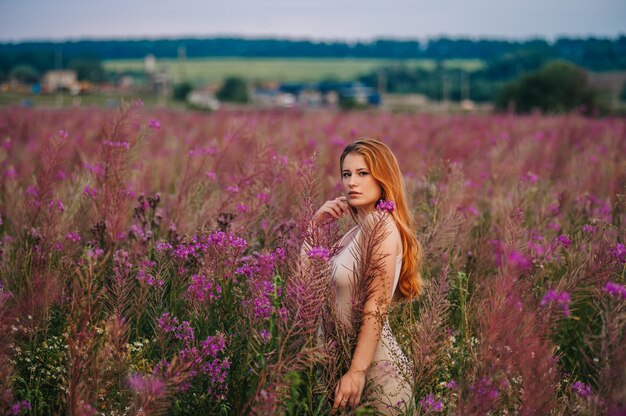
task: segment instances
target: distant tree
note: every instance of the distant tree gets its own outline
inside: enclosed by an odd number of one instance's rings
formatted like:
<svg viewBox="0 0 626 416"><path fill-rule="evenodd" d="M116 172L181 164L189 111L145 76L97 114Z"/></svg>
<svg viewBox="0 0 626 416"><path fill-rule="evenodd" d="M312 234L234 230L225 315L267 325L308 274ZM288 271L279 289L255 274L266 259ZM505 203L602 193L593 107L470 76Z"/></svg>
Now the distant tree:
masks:
<svg viewBox="0 0 626 416"><path fill-rule="evenodd" d="M238 77L228 77L224 82L221 88L217 93L217 98L222 101L229 102L242 103L246 103L249 101L247 81L245 79Z"/></svg>
<svg viewBox="0 0 626 416"><path fill-rule="evenodd" d="M33 84L38 82L40 75L38 70L32 66L24 64L16 65L11 72L10 77L22 83L29 84Z"/></svg>
<svg viewBox="0 0 626 416"><path fill-rule="evenodd" d="M619 97L621 101L625 101L626 103L626 83L625 81Z"/></svg>
<svg viewBox="0 0 626 416"><path fill-rule="evenodd" d="M185 101L187 96L193 89L193 87L191 83L187 82L182 82L184 83L179 83L174 86L173 95L173 99L181 101Z"/></svg>
<svg viewBox="0 0 626 416"><path fill-rule="evenodd" d="M69 61L68 68L76 71L78 79L82 81L89 81L95 83L100 83L106 80L106 74L100 58L94 58L84 57L82 58L75 58Z"/></svg>
<svg viewBox="0 0 626 416"><path fill-rule="evenodd" d="M492 80L507 81L520 76L521 74L541 68L546 62L556 57L550 48L530 48L528 49L521 49L510 53L506 53L494 59L488 61L486 67L482 72L486 78Z"/></svg>
<svg viewBox="0 0 626 416"><path fill-rule="evenodd" d="M589 112L598 109L601 105L598 92L589 87L586 73L580 68L568 62L562 61L551 61L538 70L529 73L523 76L518 80L506 84L497 98L496 107L502 110L514 106L516 112L525 113L535 110L551 113L567 112L583 105Z"/></svg>

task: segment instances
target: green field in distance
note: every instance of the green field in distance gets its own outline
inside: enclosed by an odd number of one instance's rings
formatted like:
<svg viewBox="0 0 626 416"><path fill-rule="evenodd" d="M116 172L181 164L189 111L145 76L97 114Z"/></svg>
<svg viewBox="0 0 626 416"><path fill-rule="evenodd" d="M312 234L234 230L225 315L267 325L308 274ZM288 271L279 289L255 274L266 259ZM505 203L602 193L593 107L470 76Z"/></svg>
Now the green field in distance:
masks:
<svg viewBox="0 0 626 416"><path fill-rule="evenodd" d="M288 82L319 81L324 79L351 80L380 66L402 64L413 67L420 67L431 70L435 68L436 64L434 60L424 59L406 60L402 61L378 59L309 58L267 58L261 59L239 58L197 58L187 60L182 63L175 59L167 59L157 60L157 68L167 68L174 78L174 82L179 82L185 79L197 85L222 81L226 76L239 76L252 80L258 80ZM118 73L130 71L137 73L142 73L144 69L143 59L133 60L108 60L104 62L104 66L107 71ZM483 61L476 59L457 59L443 61L444 68L461 68L471 72L481 69L484 65Z"/></svg>

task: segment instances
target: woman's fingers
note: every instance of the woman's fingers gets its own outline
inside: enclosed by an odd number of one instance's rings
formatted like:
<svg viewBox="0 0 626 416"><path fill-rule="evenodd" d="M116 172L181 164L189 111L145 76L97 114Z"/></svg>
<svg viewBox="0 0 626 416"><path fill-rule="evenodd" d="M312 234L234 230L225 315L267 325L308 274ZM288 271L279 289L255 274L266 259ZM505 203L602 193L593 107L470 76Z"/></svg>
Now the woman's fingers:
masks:
<svg viewBox="0 0 626 416"><path fill-rule="evenodd" d="M332 206L328 206L325 208L325 212L334 218L337 219L341 217L341 214L337 207Z"/></svg>
<svg viewBox="0 0 626 416"><path fill-rule="evenodd" d="M347 209L347 206L344 207L341 202L336 199L336 200L329 201L325 204L327 207L329 209L336 215L335 218L339 218L344 214Z"/></svg>
<svg viewBox="0 0 626 416"><path fill-rule="evenodd" d="M336 219L340 219L348 210L347 198L343 196L339 196L333 200L326 201L314 216L315 222L319 222L319 221L323 216L327 216Z"/></svg>
<svg viewBox="0 0 626 416"><path fill-rule="evenodd" d="M360 394L353 396L350 401L350 406L354 408L356 408L360 402Z"/></svg>

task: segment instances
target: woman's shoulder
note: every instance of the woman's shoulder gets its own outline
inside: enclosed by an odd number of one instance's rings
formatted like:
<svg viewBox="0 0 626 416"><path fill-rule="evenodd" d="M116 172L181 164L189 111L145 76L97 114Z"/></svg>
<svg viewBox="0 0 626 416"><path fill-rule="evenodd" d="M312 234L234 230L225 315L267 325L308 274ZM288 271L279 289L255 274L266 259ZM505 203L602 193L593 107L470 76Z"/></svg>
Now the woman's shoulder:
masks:
<svg viewBox="0 0 626 416"><path fill-rule="evenodd" d="M387 249L392 250L396 250L399 254L402 250L401 235L398 227L391 213L383 211L375 211L366 218L362 228L371 232L376 232L381 238L381 245Z"/></svg>

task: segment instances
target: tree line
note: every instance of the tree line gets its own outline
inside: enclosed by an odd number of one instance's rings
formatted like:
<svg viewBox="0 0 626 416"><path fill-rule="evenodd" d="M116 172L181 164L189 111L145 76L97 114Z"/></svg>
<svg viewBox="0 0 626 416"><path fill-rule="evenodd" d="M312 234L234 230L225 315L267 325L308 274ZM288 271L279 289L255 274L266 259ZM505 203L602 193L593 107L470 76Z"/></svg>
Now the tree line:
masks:
<svg viewBox="0 0 626 416"><path fill-rule="evenodd" d="M488 60L519 51L537 51L555 58L567 60L585 68L602 71L626 68L626 34L615 38L575 38L563 37L549 43L546 39L510 40L449 38L443 37L431 39L425 42L414 40L382 39L354 42L275 39L219 38L144 39L128 40L87 40L55 42L0 43L0 70L16 64L27 63L40 70L51 69L61 61L91 54L103 60L114 59L140 59L151 53L158 58L176 58L183 50L186 57L195 58L207 57L294 58L362 58L393 59L475 59Z"/></svg>

